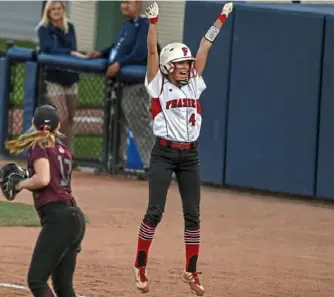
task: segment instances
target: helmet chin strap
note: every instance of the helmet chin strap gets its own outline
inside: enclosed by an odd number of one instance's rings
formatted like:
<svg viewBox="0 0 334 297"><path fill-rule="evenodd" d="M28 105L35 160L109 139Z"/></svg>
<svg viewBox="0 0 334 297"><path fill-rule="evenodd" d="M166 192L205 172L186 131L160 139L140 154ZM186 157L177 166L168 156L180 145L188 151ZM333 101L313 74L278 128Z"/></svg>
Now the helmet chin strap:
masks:
<svg viewBox="0 0 334 297"><path fill-rule="evenodd" d="M189 82L189 78L178 79L176 78L174 79L181 85L187 85Z"/></svg>
<svg viewBox="0 0 334 297"><path fill-rule="evenodd" d="M189 80L176 80L179 84L183 86L183 85L187 85L189 82Z"/></svg>
<svg viewBox="0 0 334 297"><path fill-rule="evenodd" d="M186 78L182 79L178 79L174 77L172 78L176 81L175 82L182 86L187 85L189 83L189 79Z"/></svg>
<svg viewBox="0 0 334 297"><path fill-rule="evenodd" d="M187 85L189 82L189 78L179 79L178 79L174 77L175 81L182 86ZM171 65L173 65L170 70L170 73L172 73L177 70L181 70L179 69L177 69L174 64ZM188 71L187 69L186 71Z"/></svg>

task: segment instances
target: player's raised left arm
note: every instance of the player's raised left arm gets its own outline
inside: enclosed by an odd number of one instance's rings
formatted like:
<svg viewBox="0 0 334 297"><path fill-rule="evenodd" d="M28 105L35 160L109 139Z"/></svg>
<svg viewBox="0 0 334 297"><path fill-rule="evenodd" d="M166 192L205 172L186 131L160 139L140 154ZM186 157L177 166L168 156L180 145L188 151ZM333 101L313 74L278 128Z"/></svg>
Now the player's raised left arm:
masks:
<svg viewBox="0 0 334 297"><path fill-rule="evenodd" d="M196 70L199 76L201 76L203 72L205 67L208 54L212 46L214 41L233 9L233 3L229 3L225 4L220 15L218 17L214 24L213 24L202 39L197 53L196 55L196 59L195 64Z"/></svg>

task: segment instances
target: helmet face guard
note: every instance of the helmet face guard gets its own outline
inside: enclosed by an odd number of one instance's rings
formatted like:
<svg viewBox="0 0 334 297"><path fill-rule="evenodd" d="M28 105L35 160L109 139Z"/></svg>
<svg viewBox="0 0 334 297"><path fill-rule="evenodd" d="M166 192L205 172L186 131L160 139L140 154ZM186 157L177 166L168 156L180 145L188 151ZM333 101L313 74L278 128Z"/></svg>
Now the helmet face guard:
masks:
<svg viewBox="0 0 334 297"><path fill-rule="evenodd" d="M173 77L179 84L184 85L188 84L190 78L194 77L195 68L194 64L194 60L182 60L188 62L188 65L180 64L178 65L177 63L179 62L171 62L173 67L172 68L170 73Z"/></svg>
<svg viewBox="0 0 334 297"><path fill-rule="evenodd" d="M160 59L160 68L161 72L167 75L171 75L179 84L183 85L187 84L190 78L194 77L195 73L196 73L194 63L196 59L192 56L189 48L185 45L181 43L172 43L163 48L161 52ZM182 65L181 62L185 62L186 60L189 64L185 66Z"/></svg>
<svg viewBox="0 0 334 297"><path fill-rule="evenodd" d="M170 74L179 84L184 85L188 84L190 78L192 78L196 76L196 71L194 63L195 62L195 58L190 58L192 59L177 59L169 62L163 67L161 67L161 71L166 75ZM178 63L186 61L189 63L189 66L178 65Z"/></svg>

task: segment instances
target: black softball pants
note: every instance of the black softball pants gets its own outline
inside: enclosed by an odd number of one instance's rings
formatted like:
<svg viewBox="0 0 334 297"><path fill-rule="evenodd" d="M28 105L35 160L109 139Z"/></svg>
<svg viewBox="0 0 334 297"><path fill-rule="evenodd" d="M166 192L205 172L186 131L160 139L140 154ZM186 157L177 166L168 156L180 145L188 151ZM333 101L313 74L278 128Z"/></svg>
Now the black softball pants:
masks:
<svg viewBox="0 0 334 297"><path fill-rule="evenodd" d="M173 172L175 172L182 201L185 229L200 229L200 165L199 156L197 148L192 148L188 150L183 150L162 146L157 139L152 151L149 172L149 200L147 210L144 219L151 227L156 227L161 220L164 212L167 194L172 178Z"/></svg>
<svg viewBox="0 0 334 297"><path fill-rule="evenodd" d="M62 203L53 203L45 207L45 215L41 218L42 229L37 240L36 245L34 249L28 274L28 285L34 297L53 297L54 295L46 283L51 275L53 288L58 297L76 297L73 287L73 275L75 270L77 254L79 252L86 228L84 215L79 207L73 206L69 207Z"/></svg>

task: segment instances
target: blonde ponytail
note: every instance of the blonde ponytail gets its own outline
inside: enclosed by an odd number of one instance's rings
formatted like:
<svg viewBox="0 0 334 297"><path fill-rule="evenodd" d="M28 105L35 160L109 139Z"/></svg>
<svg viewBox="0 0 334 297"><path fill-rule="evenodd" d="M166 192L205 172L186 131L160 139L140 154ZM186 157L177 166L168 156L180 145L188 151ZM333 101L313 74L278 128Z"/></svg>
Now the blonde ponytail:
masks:
<svg viewBox="0 0 334 297"><path fill-rule="evenodd" d="M56 143L56 137L64 138L64 135L57 130L52 132L47 130L35 130L35 129L31 132L25 133L19 136L17 139L13 140L6 141L5 144L6 149L11 153L19 154L24 150L33 147L38 144L44 148L50 147L54 147Z"/></svg>

